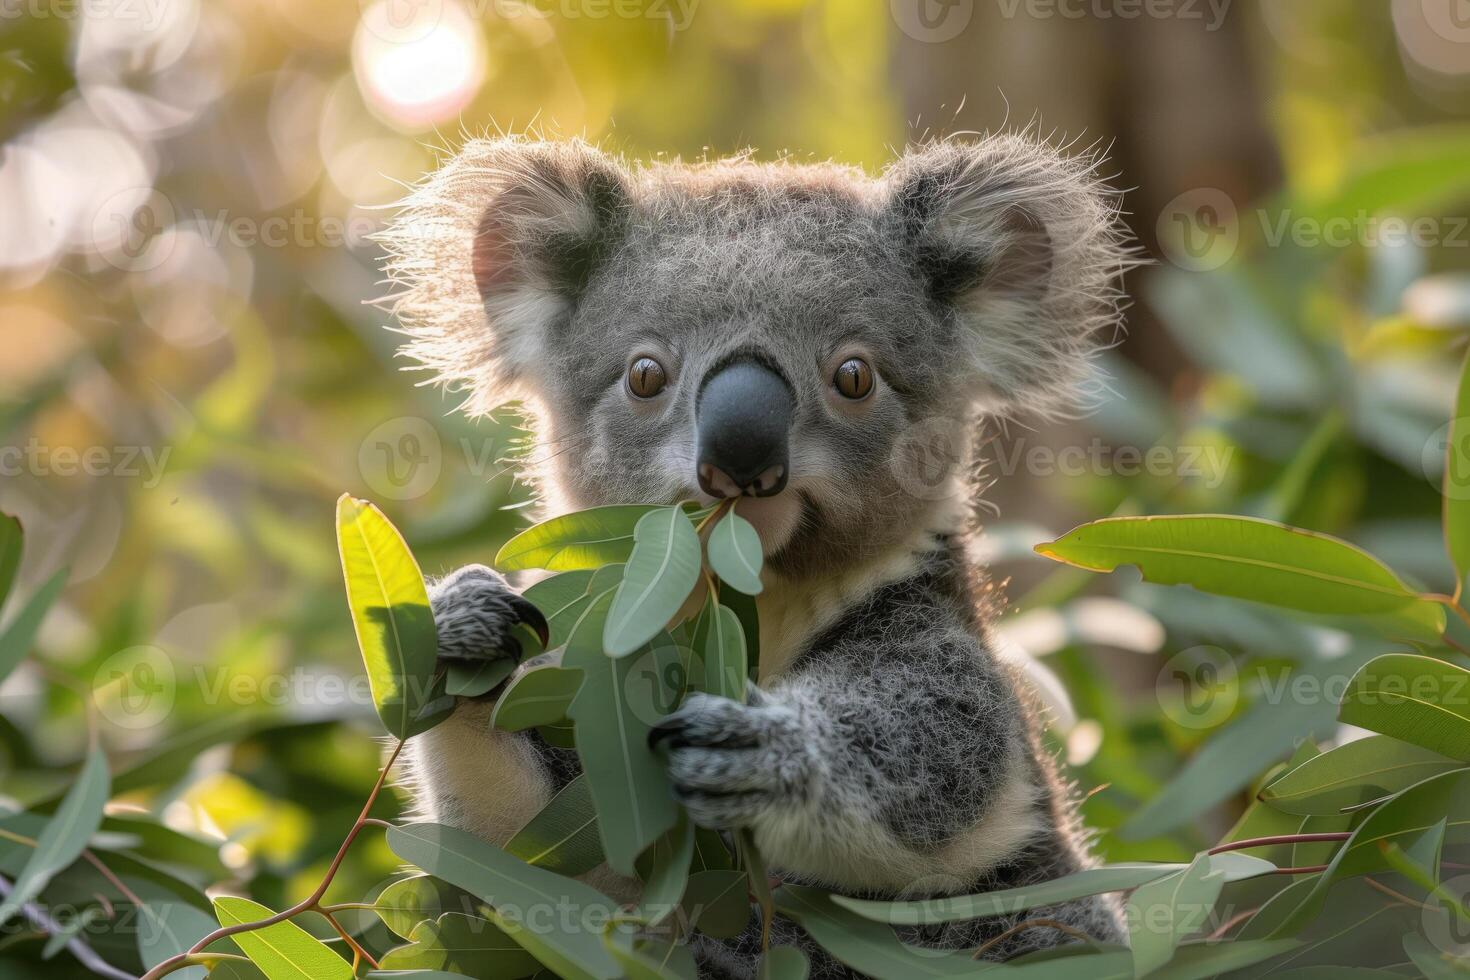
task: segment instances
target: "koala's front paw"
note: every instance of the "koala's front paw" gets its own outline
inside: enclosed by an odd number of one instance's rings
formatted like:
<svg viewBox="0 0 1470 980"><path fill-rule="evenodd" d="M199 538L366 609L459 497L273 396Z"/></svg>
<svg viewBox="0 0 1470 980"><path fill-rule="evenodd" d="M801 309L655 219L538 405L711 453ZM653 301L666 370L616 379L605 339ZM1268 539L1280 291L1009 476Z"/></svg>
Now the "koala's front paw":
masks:
<svg viewBox="0 0 1470 980"><path fill-rule="evenodd" d="M750 825L758 815L770 809L803 803L811 787L814 766L809 743L797 709L772 700L752 684L748 688L748 704L743 705L726 698L698 693L690 695L676 712L663 719L650 732L649 745L667 748L668 771L676 796L699 825L717 829L731 829Z"/></svg>
<svg viewBox="0 0 1470 980"><path fill-rule="evenodd" d="M441 661L478 663L507 658L519 660L522 654L521 645L511 631L517 623L524 623L537 632L545 643L549 634L545 618L533 604L512 590L500 574L482 565L467 565L429 587L429 597L438 637L438 653Z"/></svg>

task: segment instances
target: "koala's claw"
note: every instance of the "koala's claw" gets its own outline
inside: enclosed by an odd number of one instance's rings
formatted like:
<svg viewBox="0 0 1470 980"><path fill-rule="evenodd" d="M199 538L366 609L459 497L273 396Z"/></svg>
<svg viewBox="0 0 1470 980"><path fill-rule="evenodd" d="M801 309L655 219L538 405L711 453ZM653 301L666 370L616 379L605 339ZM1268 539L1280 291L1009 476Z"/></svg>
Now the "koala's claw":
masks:
<svg viewBox="0 0 1470 980"><path fill-rule="evenodd" d="M503 577L483 565L469 565L457 570L431 586L429 596L438 636L440 660L480 662L505 658L520 660L523 650L511 632L516 623L523 623L539 634L543 647L549 644L549 627L543 614L531 602L512 590Z"/></svg>
<svg viewBox="0 0 1470 980"><path fill-rule="evenodd" d="M797 714L792 708L768 703L762 695L755 704L745 705L717 696L694 694L675 712L655 725L649 735L649 745L666 750L668 771L675 796L700 826L729 829L750 824L762 811L799 799L809 790L811 763Z"/></svg>

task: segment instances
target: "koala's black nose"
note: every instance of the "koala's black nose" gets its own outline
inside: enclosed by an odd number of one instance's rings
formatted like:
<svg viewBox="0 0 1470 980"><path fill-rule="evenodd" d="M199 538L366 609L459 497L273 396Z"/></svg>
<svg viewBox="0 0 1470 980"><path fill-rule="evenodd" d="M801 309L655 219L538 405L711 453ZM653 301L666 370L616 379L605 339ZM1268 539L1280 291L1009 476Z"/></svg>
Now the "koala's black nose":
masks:
<svg viewBox="0 0 1470 980"><path fill-rule="evenodd" d="M716 370L704 380L697 403L698 477L701 488L714 497L769 496L780 492L786 484L789 470L788 436L793 410L793 395L787 382L772 370L752 360L741 360Z"/></svg>

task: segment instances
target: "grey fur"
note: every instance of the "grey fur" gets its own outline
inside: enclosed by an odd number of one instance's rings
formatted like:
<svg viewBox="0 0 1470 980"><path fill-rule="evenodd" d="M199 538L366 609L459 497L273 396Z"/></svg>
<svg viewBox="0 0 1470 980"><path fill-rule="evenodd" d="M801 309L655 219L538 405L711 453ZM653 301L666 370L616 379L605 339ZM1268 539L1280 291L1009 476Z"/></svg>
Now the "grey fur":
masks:
<svg viewBox="0 0 1470 980"><path fill-rule="evenodd" d="M1089 861L1067 788L1039 743L1037 714L1023 681L990 650L987 633L989 590L964 557L971 445L963 445L947 478L958 496L910 492L901 453L938 418L969 427L980 412L1060 413L1089 394L1092 355L1119 318L1118 274L1132 262L1118 232L1116 199L1095 180L1096 157L1069 157L1025 133L915 147L877 180L839 165L756 164L748 159L626 168L581 141L475 140L415 190L386 236L396 294L389 300L410 339L404 351L482 412L513 396L525 402L542 442L529 463L550 509L695 498L694 403L699 380L729 356L750 351L779 369L796 390L790 479L768 531L766 589L759 601L769 671L746 705L697 696L660 726L675 790L700 824L751 830L770 861L788 878L869 896L947 894L1040 881L1084 867ZM435 591L434 612L454 656L501 649L506 586L484 570ZM477 802L423 782L444 771L442 751L464 751L465 737L432 732L415 740L408 758L431 815L471 822ZM831 393L832 361L856 352L871 362L878 387L863 405L845 405ZM1106 941L1122 939L1116 903L1098 898L1043 913ZM709 976L753 976L751 935L700 947L701 970ZM645 353L660 359L670 382L656 400L631 399L623 381L629 362ZM907 939L946 948L972 948L1015 920L983 920ZM994 947L993 959L1067 940L1064 933L1033 927ZM541 744L531 786L552 787L566 778L566 760ZM852 972L816 953L814 977L851 977Z"/></svg>

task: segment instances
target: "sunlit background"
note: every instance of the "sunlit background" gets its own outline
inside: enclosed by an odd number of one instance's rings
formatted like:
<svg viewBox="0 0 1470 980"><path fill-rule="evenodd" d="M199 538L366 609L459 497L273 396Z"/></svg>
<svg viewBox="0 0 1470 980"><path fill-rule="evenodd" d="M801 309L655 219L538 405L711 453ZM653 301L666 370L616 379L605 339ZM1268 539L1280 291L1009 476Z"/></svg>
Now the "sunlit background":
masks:
<svg viewBox="0 0 1470 980"><path fill-rule="evenodd" d="M1116 395L1095 417L1053 431L1010 425L992 445L988 546L1011 597L1001 636L1035 663L1054 706L1056 747L1072 762L1103 852L1114 859L1185 857L1235 819L1255 777L1308 731L1246 685L1205 722L1169 710L1168 663L1204 647L1302 672L1321 671L1353 649L1353 634L1056 568L1029 552L1032 544L1107 513L1223 511L1277 517L1368 545L1414 582L1453 589L1437 528L1445 424L1470 317L1470 24L1457 0L1268 0L1186 4L1191 16L1120 16L1131 4L875 0L337 0L26 0L0 5L0 503L28 529L21 593L68 566L70 583L39 639L40 655L0 687L0 796L30 802L64 786L85 744L90 703L108 749L171 783L133 800L206 839L263 902L297 898L314 883L375 772L370 705L341 694L358 665L333 542L332 501L344 490L378 501L404 530L428 573L490 557L524 520L527 495L506 460L519 433L507 418L471 425L402 370L374 299L384 294L373 236L396 198L464 135L500 130L586 136L633 158L700 157L744 149L881 168L914 139L1025 125L1107 149L1135 234L1156 263L1130 276L1129 336L1107 357ZM378 842L366 841L365 860L338 879L342 901L366 891L396 864ZM1416 241L1379 233L1386 215L1429 221ZM1164 465L1140 470L1119 452L1157 448ZM1340 739L1328 704L1310 734ZM1323 241L1331 217L1347 219L1345 238ZM1111 831L1143 811L1134 839ZM1056 453L1082 446L1081 470Z"/></svg>

